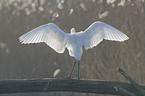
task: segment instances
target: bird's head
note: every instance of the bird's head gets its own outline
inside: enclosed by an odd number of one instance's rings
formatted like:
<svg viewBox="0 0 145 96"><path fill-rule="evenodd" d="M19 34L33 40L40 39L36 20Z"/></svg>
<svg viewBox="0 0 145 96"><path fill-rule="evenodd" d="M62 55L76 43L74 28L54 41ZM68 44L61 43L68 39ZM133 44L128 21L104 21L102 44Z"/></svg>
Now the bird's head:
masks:
<svg viewBox="0 0 145 96"><path fill-rule="evenodd" d="M76 33L75 28L71 28L71 34L72 34Z"/></svg>

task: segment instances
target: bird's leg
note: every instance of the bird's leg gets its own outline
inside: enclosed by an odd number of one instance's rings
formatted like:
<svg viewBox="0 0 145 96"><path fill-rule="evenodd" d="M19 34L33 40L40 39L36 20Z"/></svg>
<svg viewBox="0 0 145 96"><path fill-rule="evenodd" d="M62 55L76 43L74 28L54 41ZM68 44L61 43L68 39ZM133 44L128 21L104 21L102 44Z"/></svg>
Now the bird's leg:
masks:
<svg viewBox="0 0 145 96"><path fill-rule="evenodd" d="M80 79L79 73L80 61L78 61L78 79Z"/></svg>
<svg viewBox="0 0 145 96"><path fill-rule="evenodd" d="M75 61L70 73L68 77L69 78L71 78L72 73L76 64L76 61Z"/></svg>

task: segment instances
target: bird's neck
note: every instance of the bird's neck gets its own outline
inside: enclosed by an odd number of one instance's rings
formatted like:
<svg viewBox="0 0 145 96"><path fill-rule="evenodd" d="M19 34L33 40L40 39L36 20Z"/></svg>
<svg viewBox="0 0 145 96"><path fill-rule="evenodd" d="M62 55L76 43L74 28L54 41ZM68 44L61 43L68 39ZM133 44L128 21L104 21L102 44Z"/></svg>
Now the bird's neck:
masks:
<svg viewBox="0 0 145 96"><path fill-rule="evenodd" d="M71 30L71 34L72 34L76 33L75 28L72 28Z"/></svg>

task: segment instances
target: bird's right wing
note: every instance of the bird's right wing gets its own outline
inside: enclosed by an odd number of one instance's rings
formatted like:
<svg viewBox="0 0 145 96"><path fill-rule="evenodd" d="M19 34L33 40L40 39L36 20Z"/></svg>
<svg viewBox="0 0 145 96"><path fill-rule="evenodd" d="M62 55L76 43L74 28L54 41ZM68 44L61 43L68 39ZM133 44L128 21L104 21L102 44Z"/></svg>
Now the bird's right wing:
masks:
<svg viewBox="0 0 145 96"><path fill-rule="evenodd" d="M34 29L29 32L25 34L20 37L19 38L19 39L22 44L37 43L44 42L57 52L59 53L63 53L66 47L65 34L58 26L53 23L50 23L46 24Z"/></svg>
<svg viewBox="0 0 145 96"><path fill-rule="evenodd" d="M129 39L127 35L126 37L126 35L115 28L109 25L98 21L99 22L95 22L88 27L84 32L84 34L83 34L85 38L84 41L84 46L86 50L90 48L94 48L93 47L98 45L103 39L115 41L121 41L119 42L124 41L128 39Z"/></svg>

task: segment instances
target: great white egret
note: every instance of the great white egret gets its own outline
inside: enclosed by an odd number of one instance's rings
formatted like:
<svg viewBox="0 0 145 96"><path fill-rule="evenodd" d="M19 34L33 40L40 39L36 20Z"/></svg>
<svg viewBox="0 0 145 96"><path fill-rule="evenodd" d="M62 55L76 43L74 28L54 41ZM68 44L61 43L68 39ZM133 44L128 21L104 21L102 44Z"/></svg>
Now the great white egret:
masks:
<svg viewBox="0 0 145 96"><path fill-rule="evenodd" d="M90 25L85 31L77 32L76 32L74 28L71 29L71 33L69 34L67 34L63 31L56 25L53 23L49 23L36 28L25 34L20 37L19 38L19 39L22 44L37 43L44 42L57 52L59 53L63 53L66 47L70 53L68 54L76 59L73 66L71 71L69 75L69 78L71 78L72 73L74 69L77 60L78 62L78 80L79 78L79 68L82 52L83 54L82 47L83 45L86 50L94 47L95 46L96 46L104 39L108 40L117 41L121 42L130 39L126 35L115 28L107 24L103 23L99 21L97 21Z"/></svg>

